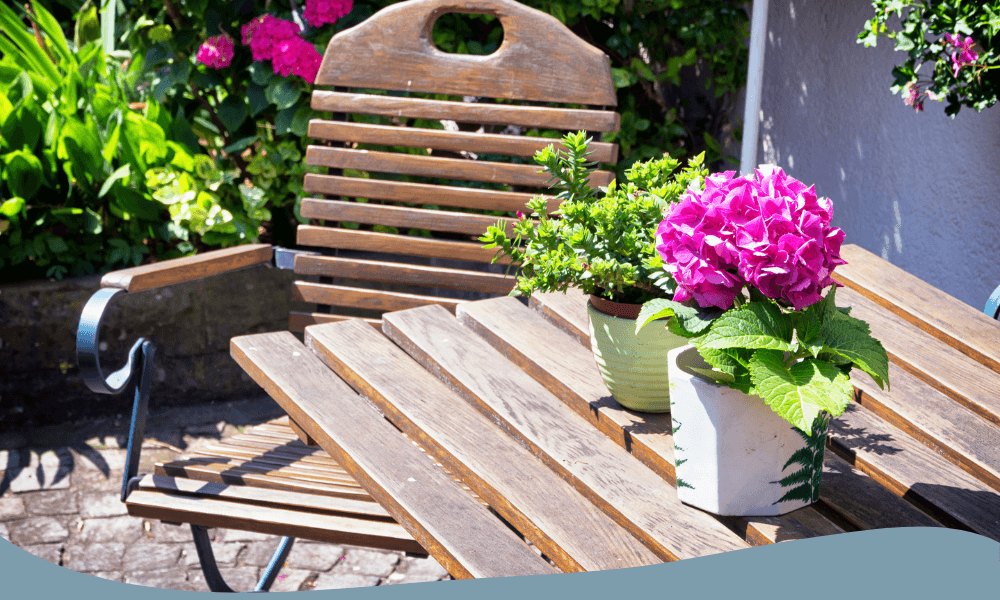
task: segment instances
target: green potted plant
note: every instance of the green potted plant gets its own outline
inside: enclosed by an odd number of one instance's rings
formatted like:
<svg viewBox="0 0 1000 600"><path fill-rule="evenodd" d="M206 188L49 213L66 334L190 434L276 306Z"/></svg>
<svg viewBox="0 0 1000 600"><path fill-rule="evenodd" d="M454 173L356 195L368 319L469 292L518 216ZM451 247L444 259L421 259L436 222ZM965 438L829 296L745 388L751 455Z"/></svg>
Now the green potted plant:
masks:
<svg viewBox="0 0 1000 600"><path fill-rule="evenodd" d="M669 208L657 230L657 249L678 287L673 299L653 299L645 304L637 321L637 330L657 319L668 318L666 327L692 344L669 352L667 365L672 393L679 499L713 513L725 515L774 515L789 512L818 499L826 432L830 417L842 415L854 393L848 375L855 366L881 386L888 381L888 358L880 342L871 336L868 325L835 305L834 267L845 262L838 256L845 232L831 226L832 202L777 168L761 168L752 176L735 177L733 171L706 177L704 186L689 189L682 200Z"/></svg>
<svg viewBox="0 0 1000 600"><path fill-rule="evenodd" d="M655 250L654 233L666 207L677 200L690 184L706 174L702 154L690 160L687 167L673 175L680 163L668 156L638 163L626 170L627 183L612 182L606 189L592 189L587 180L593 165L587 161L589 139L584 132L567 134L562 140L563 151L550 146L536 154L535 161L551 174L561 207L549 218L546 198L538 196L528 203L530 217L520 213L511 238L502 224L491 227L481 239L488 248L498 248L497 257L505 255L521 270L513 294L529 297L533 292L563 292L575 286L588 295L592 348L602 375L615 399L626 408L650 412L669 411L669 390L662 366L668 350L686 344L686 339L664 329L636 332L635 321L643 302L656 298L671 298L676 287Z"/></svg>

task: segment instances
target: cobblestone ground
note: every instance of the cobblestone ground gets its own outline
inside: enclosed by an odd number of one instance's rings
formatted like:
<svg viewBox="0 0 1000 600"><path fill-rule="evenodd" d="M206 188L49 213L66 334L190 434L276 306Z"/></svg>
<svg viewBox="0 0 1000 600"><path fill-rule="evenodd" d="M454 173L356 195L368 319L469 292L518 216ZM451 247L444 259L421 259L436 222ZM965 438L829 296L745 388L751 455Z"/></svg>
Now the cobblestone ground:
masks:
<svg viewBox="0 0 1000 600"><path fill-rule="evenodd" d="M73 570L116 581L168 589L207 591L188 525L176 526L129 516L119 498L125 459L127 416L78 422L21 432L0 432L0 536L38 557ZM450 579L446 571L433 559L384 550L297 540L271 591L335 589ZM271 399L264 399L167 410L150 413L140 473L149 472L154 461L166 461L198 445L283 415ZM252 589L279 542L279 537L219 528L210 532L220 570L231 587L240 591Z"/></svg>

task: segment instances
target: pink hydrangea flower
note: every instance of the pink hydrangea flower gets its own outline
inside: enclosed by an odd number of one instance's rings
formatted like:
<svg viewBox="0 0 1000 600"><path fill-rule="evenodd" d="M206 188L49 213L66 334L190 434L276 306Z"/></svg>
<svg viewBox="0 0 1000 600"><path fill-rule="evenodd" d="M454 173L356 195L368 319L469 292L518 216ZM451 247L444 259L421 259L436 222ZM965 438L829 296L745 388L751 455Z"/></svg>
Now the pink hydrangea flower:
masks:
<svg viewBox="0 0 1000 600"><path fill-rule="evenodd" d="M275 46L272 58L274 71L278 74L283 76L296 75L301 77L311 84L315 82L322 59L322 57L312 44L296 36L291 38L279 41Z"/></svg>
<svg viewBox="0 0 1000 600"><path fill-rule="evenodd" d="M845 262L838 256L844 236L843 230L831 227L832 201L816 196L814 187L808 187L778 169L758 169L753 176L734 177L734 171L713 175L706 179L705 190L689 189L681 201L670 208L657 230L657 250L679 285L674 300L683 301L693 297L699 305L728 309L745 285L752 285L768 297L789 302L798 311L820 300L820 291L835 283L831 275L836 266Z"/></svg>
<svg viewBox="0 0 1000 600"><path fill-rule="evenodd" d="M300 29L295 23L276 18L268 13L254 19L241 28L243 44L250 46L254 61L272 60L277 45L282 41L294 38L298 39Z"/></svg>
<svg viewBox="0 0 1000 600"><path fill-rule="evenodd" d="M234 42L228 35L218 35L207 39L202 43L197 52L196 59L207 66L214 69L219 69L227 67L230 65L234 55Z"/></svg>
<svg viewBox="0 0 1000 600"><path fill-rule="evenodd" d="M319 27L326 23L334 23L339 19L348 14L353 9L353 0L306 0L305 4L304 17L307 22L314 27Z"/></svg>

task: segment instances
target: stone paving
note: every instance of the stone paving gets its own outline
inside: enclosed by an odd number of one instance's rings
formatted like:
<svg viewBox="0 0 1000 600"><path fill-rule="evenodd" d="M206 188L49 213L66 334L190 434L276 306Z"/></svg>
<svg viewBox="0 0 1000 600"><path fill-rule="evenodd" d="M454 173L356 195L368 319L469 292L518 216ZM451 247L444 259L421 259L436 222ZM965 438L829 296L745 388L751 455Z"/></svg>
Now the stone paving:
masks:
<svg viewBox="0 0 1000 600"><path fill-rule="evenodd" d="M122 414L112 418L83 421L19 432L0 432L0 535L28 552L61 566L107 579L167 589L207 591L188 525L176 526L129 516L119 499L124 465L128 416ZM434 559L378 549L297 540L271 591L335 589L451 579ZM150 472L153 462L170 460L193 447L283 415L281 409L268 398L230 403L150 411L140 473ZM277 545L279 537L219 528L210 532L220 571L231 587L240 591L252 589Z"/></svg>

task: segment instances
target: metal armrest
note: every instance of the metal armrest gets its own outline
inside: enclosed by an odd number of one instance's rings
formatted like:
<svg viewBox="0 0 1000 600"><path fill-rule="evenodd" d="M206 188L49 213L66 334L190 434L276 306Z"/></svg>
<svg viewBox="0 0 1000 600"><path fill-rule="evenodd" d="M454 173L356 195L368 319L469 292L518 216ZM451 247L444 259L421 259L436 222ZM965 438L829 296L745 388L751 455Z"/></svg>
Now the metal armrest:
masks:
<svg viewBox="0 0 1000 600"><path fill-rule="evenodd" d="M984 308L984 313L994 319L1000 319L1000 286L998 286L991 295Z"/></svg>
<svg viewBox="0 0 1000 600"><path fill-rule="evenodd" d="M101 288L115 288L130 292L142 291L190 281L239 269L271 261L273 254L272 246L265 244L254 244L213 251L189 257L182 258L110 272L101 279Z"/></svg>

